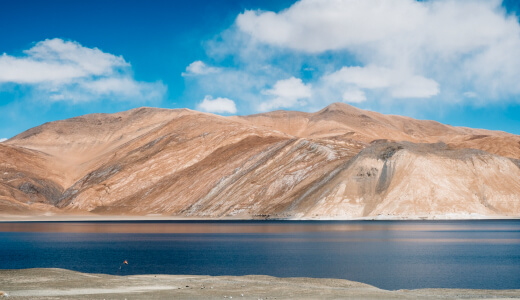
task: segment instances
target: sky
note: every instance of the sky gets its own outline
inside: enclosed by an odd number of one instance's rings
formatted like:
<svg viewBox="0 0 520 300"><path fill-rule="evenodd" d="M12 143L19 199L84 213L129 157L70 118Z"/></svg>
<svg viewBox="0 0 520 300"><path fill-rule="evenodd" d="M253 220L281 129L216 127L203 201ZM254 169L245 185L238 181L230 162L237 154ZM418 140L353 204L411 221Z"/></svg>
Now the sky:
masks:
<svg viewBox="0 0 520 300"><path fill-rule="evenodd" d="M314 112L334 102L344 102L363 109L438 121L449 125L500 130L520 135L520 0L471 0L461 1L439 0L304 0L298 1L276 0L107 1L57 0L42 1L2 0L0 9L0 142L40 124L90 113L111 113L143 106L170 108L187 108L224 115L244 115L282 109Z"/></svg>

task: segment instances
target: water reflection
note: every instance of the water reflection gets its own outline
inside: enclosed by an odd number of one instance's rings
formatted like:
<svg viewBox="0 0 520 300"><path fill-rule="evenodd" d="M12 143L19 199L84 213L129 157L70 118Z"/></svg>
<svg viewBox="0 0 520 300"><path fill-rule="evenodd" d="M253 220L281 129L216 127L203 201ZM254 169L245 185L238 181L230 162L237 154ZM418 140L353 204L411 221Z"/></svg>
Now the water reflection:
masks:
<svg viewBox="0 0 520 300"><path fill-rule="evenodd" d="M0 232L84 233L171 234L269 234L268 241L303 242L355 242L388 241L424 243L516 243L520 244L520 221L516 220L508 221L387 221L239 221L163 221L159 222L145 221L126 222L116 221L64 222L8 222L0 223Z"/></svg>
<svg viewBox="0 0 520 300"><path fill-rule="evenodd" d="M99 221L77 222L72 221L54 222L0 222L0 232L52 232L75 233L288 233L307 232L344 232L361 231L366 232L377 231L390 233L394 231L420 232L487 231L519 231L519 221L515 220L504 221L499 221L201 221Z"/></svg>

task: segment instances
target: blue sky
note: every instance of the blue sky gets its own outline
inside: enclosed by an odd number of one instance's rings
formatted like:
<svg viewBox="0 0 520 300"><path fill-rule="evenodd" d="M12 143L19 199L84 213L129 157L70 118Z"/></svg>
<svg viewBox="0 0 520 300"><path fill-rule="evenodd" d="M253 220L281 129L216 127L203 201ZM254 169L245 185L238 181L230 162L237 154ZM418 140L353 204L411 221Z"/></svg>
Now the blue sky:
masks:
<svg viewBox="0 0 520 300"><path fill-rule="evenodd" d="M248 114L279 109L315 111L333 102L345 102L361 108L422 119L431 119L452 125L501 130L520 134L520 26L517 15L520 6L517 1L469 1L359 0L245 1L40 1L4 1L0 9L0 116L0 138L9 138L27 129L46 122L96 112L110 113L142 106L173 108L183 107L222 114Z"/></svg>

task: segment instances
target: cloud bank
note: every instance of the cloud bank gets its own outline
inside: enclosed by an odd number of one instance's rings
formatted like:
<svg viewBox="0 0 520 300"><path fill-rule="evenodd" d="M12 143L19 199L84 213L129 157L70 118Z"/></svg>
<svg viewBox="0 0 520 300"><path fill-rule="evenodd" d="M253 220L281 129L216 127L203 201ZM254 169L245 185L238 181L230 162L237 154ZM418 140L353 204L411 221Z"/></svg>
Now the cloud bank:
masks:
<svg viewBox="0 0 520 300"><path fill-rule="evenodd" d="M208 66L198 65L205 78L191 78L203 89L213 77L242 73L247 75L221 88L212 87L212 91L248 102L259 111L316 104L317 106L336 101L356 103L379 101L424 101L433 99L447 104L461 102L484 104L488 103L518 101L520 92L520 25L517 16L507 13L498 0L469 0L465 1L443 0L416 1L411 0L302 0L279 12L247 10L238 15L233 26L222 33L219 38L206 44L208 57L227 65L217 74L203 71ZM282 97L277 94L286 79L291 77L292 88L298 96ZM255 77L263 86L259 87L250 83ZM304 94L298 94L302 87L306 87ZM232 90L249 91L239 93Z"/></svg>
<svg viewBox="0 0 520 300"><path fill-rule="evenodd" d="M87 48L74 41L66 41L56 38L38 42L31 48L24 51L22 56L12 56L5 53L0 56L0 84L16 84L28 86L34 89L39 98L54 101L85 102L102 99L125 101L153 101L162 99L166 91L166 87L160 82L151 83L136 81L133 77L130 63L126 62L123 57L104 52L96 48Z"/></svg>

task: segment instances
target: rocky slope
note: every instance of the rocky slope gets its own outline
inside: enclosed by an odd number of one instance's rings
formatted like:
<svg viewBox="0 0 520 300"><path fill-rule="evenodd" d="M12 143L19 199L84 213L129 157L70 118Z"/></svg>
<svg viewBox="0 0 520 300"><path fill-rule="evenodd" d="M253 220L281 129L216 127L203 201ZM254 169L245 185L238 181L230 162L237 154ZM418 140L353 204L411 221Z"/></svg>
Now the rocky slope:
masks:
<svg viewBox="0 0 520 300"><path fill-rule="evenodd" d="M323 218L344 219L368 217L398 218L475 217L520 216L520 137L509 133L449 126L431 121L424 121L361 110L345 104L335 103L316 113L280 111L248 116L223 117L184 109L176 110L141 108L115 114L95 114L49 123L36 127L0 144L0 214L45 212L62 213L130 214L135 215L159 214L179 217L236 218Z"/></svg>

